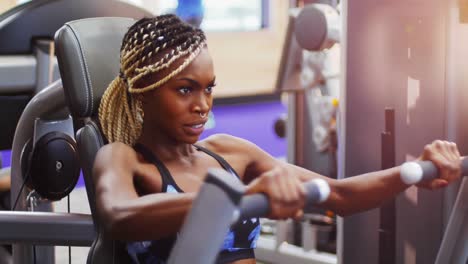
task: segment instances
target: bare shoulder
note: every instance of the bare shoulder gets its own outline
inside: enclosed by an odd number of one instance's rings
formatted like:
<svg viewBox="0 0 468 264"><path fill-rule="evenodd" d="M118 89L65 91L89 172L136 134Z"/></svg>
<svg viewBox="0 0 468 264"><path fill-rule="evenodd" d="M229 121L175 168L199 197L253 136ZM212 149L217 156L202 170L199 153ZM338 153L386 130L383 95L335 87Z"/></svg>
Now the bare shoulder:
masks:
<svg viewBox="0 0 468 264"><path fill-rule="evenodd" d="M217 134L207 138L199 143L199 145L217 153L224 157L236 170L244 182L247 183L263 173L270 170L276 166L279 161L253 143L247 140L226 134Z"/></svg>
<svg viewBox="0 0 468 264"><path fill-rule="evenodd" d="M255 144L247 140L241 138L226 134L215 134L199 142L199 146L205 147L221 155L229 156L230 155L242 156L243 159L247 159L251 162L267 159L271 159L271 156Z"/></svg>
<svg viewBox="0 0 468 264"><path fill-rule="evenodd" d="M217 153L223 154L243 153L250 152L252 148L258 148L256 145L244 139L230 135L226 134L215 134L203 140L198 143L199 145L207 148Z"/></svg>
<svg viewBox="0 0 468 264"><path fill-rule="evenodd" d="M101 148L96 155L94 166L94 171L100 171L104 169L115 169L119 170L125 168L129 168L133 165L137 163L137 154L133 148L123 143L119 142L115 142L106 145Z"/></svg>

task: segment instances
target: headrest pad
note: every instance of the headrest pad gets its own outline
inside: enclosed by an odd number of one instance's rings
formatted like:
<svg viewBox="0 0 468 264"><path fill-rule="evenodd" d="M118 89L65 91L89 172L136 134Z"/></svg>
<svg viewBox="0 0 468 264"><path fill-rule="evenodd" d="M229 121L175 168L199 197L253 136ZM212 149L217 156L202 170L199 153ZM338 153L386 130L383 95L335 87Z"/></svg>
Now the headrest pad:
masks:
<svg viewBox="0 0 468 264"><path fill-rule="evenodd" d="M118 75L120 60L120 48L124 34L135 21L135 20L128 18L105 17L107 18L94 18L72 21L65 24L56 34L55 38L56 52L63 85L70 110L74 117L90 117L96 115L98 111L100 100L105 90L112 80Z"/></svg>

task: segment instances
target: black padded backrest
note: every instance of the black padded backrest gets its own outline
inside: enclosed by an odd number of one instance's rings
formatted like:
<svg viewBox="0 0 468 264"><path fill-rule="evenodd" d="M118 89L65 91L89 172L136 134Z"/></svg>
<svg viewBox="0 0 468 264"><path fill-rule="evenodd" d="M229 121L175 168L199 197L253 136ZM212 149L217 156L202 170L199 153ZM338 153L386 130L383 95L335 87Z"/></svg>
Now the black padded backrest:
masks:
<svg viewBox="0 0 468 264"><path fill-rule="evenodd" d="M57 33L55 38L57 58L64 88L67 103L74 118L84 120L85 125L79 129L76 136L79 154L89 202L97 233L97 237L90 250L88 257L88 263L128 263L129 259L123 248L124 244L109 239L103 231L97 218L95 202L95 190L92 178L92 169L97 152L106 143L97 123L93 119L97 114L100 100L109 83L118 75L120 63L119 59L121 42L125 33L136 20L125 18L114 18L93 18L74 21L66 23Z"/></svg>
<svg viewBox="0 0 468 264"><path fill-rule="evenodd" d="M100 100L104 91L112 80L118 75L119 69L119 58L121 42L125 33L135 20L127 18L91 18L66 23L57 33L55 38L58 62L67 101L73 116L78 118L91 117L97 114Z"/></svg>

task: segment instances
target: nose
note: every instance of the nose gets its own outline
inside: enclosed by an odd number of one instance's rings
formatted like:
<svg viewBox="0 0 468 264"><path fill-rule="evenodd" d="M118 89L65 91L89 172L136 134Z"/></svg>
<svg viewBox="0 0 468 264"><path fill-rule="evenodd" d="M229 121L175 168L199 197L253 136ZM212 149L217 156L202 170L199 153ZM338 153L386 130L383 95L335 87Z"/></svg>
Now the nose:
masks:
<svg viewBox="0 0 468 264"><path fill-rule="evenodd" d="M208 113L211 109L212 103L212 99L211 95L207 95L204 93L200 94L202 95L196 97L196 100L194 100L193 107L193 111L197 114L204 115Z"/></svg>

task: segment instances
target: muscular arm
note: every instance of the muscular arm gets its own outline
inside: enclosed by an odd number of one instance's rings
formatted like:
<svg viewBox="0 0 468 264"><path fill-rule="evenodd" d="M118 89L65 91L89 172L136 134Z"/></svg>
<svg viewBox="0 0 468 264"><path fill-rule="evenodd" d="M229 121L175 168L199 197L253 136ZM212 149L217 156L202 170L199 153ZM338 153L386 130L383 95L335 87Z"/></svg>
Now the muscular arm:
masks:
<svg viewBox="0 0 468 264"><path fill-rule="evenodd" d="M365 174L340 180L333 179L321 175L300 167L278 160L274 158L250 142L240 139L231 137L231 139L224 139L224 143L229 141L232 143L225 144L249 157L249 162L244 175L244 182L248 183L280 166L282 172L288 177L298 177L303 182L311 180L315 178L321 178L328 182L331 189L331 193L329 199L319 206L333 211L342 216L348 215L374 208L403 191L409 186L405 185L400 179L399 172L399 167L389 169Z"/></svg>
<svg viewBox="0 0 468 264"><path fill-rule="evenodd" d="M385 170L378 171L365 174L340 180L327 179L332 189L332 193L330 199L322 205L333 210L342 215L352 214L357 212L374 208L401 192L405 190L408 186L401 181L400 176L400 167L396 167ZM458 180L461 174L461 162L459 153L455 143L437 140L425 146L421 156L421 160L430 160L439 169L439 177L435 179L418 184L418 187L422 187L433 190L445 187L452 182ZM287 165L293 175L300 175L303 181L318 176L313 173L293 165Z"/></svg>
<svg viewBox="0 0 468 264"><path fill-rule="evenodd" d="M93 170L93 174L96 190L96 199L98 216L101 222L114 239L129 241L158 239L175 233L179 230L196 194L176 194L160 193L147 195L139 197L134 187L133 182L134 177L138 163L136 154L132 148L120 143L113 143L102 148L98 153Z"/></svg>
<svg viewBox="0 0 468 264"><path fill-rule="evenodd" d="M288 164L288 169L294 175L298 175L302 181L307 181L319 177L324 179L329 183L331 190L330 196L328 200L317 206L334 211L341 216L345 216L378 207L384 202L392 198L409 187L400 180L399 171L399 167L392 168L385 170L368 173L344 179L337 180L322 176L295 165Z"/></svg>

